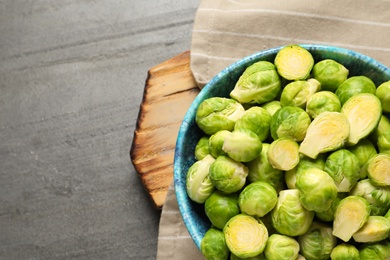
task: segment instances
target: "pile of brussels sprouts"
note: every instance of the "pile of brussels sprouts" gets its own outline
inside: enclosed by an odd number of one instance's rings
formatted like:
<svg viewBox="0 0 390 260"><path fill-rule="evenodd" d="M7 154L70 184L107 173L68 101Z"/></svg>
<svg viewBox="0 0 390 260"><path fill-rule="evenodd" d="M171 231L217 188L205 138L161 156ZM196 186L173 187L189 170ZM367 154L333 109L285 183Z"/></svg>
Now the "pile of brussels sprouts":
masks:
<svg viewBox="0 0 390 260"><path fill-rule="evenodd" d="M204 206L205 212L212 225L201 241L201 251L207 259L390 259L390 121L383 113L390 113L390 80L377 86L367 76L349 76L349 70L335 60L327 59L315 63L311 53L299 45L290 45L283 48L277 53L274 62L260 61L247 67L230 93L230 98L212 97L205 100L199 105L196 114L197 125L204 133L195 148L196 162L189 168L186 178L187 193L191 200Z"/></svg>

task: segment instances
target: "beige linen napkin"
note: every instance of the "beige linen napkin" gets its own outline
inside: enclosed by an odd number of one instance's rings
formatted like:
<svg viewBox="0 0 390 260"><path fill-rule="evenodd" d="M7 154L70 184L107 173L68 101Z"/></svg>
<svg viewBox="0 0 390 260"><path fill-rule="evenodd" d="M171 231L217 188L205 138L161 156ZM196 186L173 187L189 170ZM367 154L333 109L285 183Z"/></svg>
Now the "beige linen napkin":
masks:
<svg viewBox="0 0 390 260"><path fill-rule="evenodd" d="M390 0L319 0L315 1L305 0L203 0L198 9L195 20L192 37L191 56L191 69L196 81L201 88L213 77L223 69L232 63L250 54L271 48L294 43L311 44L326 44L351 49L374 58L385 65L390 66ZM180 216L172 184L169 190L166 201L162 211L158 241L158 248L157 259L161 260L170 259L187 260L204 258L191 239Z"/></svg>

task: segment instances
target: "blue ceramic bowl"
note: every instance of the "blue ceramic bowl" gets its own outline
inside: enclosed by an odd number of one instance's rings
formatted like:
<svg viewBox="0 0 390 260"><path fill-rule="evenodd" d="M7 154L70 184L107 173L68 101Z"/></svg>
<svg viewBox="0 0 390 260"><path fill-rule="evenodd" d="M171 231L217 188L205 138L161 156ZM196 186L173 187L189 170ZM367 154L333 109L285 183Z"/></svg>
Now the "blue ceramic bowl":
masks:
<svg viewBox="0 0 390 260"><path fill-rule="evenodd" d="M277 52L283 47L280 47L253 54L238 61L226 68L213 78L200 92L191 105L185 116L179 131L176 146L174 158L174 185L180 212L187 229L197 247L200 248L201 241L206 231L210 228L211 224L205 215L203 206L191 201L187 195L186 190L186 174L190 166L195 162L194 151L196 145L199 139L204 135L197 125L195 121L196 110L201 102L208 98L217 96L222 97L228 97L239 77L248 66L258 61L264 60L273 62ZM342 64L349 69L349 76L365 75L372 79L377 86L386 81L390 80L390 69L370 57L361 54L350 50L331 46L313 45L300 45L310 51L316 62L325 59L332 59Z"/></svg>

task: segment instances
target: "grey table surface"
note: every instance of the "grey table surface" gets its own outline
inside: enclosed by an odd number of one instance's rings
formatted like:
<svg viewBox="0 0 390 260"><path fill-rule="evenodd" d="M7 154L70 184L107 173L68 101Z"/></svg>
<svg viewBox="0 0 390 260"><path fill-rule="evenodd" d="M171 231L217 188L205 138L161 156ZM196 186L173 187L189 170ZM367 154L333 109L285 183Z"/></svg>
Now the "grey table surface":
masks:
<svg viewBox="0 0 390 260"><path fill-rule="evenodd" d="M191 34L194 18L200 0L150 0L146 1L126 0L56 0L50 1L0 0L0 241L0 259L155 259L156 255L160 211L155 209L132 165L129 154L148 69L170 58L190 49Z"/></svg>

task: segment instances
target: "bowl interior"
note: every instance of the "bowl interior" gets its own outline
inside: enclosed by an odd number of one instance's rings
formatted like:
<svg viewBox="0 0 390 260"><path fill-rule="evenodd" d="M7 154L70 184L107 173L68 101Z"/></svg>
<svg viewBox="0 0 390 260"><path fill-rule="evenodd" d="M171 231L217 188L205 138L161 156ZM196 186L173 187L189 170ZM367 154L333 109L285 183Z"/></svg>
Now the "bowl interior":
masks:
<svg viewBox="0 0 390 260"><path fill-rule="evenodd" d="M229 94L240 76L247 67L255 62L262 60L273 62L277 52L283 47L279 47L250 55L226 68L213 78L200 92L191 105L185 116L179 131L176 146L174 158L174 186L180 212L187 229L197 247L200 248L201 240L211 225L204 212L204 206L191 201L187 195L186 190L186 174L190 166L195 162L194 151L196 145L199 139L204 135L196 124L195 119L196 111L200 103L205 99L216 96L223 97L229 97ZM370 57L361 54L350 50L331 46L315 45L300 45L311 52L316 62L325 59L332 59L342 64L349 69L349 77L352 76L364 75L372 79L377 86L386 81L390 80L390 69Z"/></svg>

